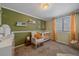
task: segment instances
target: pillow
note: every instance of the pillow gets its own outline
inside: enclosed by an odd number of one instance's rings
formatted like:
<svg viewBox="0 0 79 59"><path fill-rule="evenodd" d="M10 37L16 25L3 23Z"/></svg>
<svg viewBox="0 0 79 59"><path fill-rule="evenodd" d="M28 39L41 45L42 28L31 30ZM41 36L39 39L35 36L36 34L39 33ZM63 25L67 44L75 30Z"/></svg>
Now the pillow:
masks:
<svg viewBox="0 0 79 59"><path fill-rule="evenodd" d="M77 43L77 40L71 40L71 42L69 43L73 44Z"/></svg>
<svg viewBox="0 0 79 59"><path fill-rule="evenodd" d="M48 39L49 37L49 33L45 33L44 35L45 36L43 37Z"/></svg>
<svg viewBox="0 0 79 59"><path fill-rule="evenodd" d="M34 38L39 39L42 37L42 34L38 32L37 31L34 35Z"/></svg>

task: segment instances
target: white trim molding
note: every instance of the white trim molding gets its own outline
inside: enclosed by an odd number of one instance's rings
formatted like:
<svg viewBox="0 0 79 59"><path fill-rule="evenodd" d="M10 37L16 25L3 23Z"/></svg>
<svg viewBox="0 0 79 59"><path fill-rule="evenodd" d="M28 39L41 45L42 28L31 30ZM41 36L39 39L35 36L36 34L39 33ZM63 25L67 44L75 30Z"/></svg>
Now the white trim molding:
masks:
<svg viewBox="0 0 79 59"><path fill-rule="evenodd" d="M25 45L23 44L19 45L14 47L17 48L18 48Z"/></svg>
<svg viewBox="0 0 79 59"><path fill-rule="evenodd" d="M13 31L13 33L20 33L31 32L45 32L43 31L39 31L35 30L37 31Z"/></svg>
<svg viewBox="0 0 79 59"><path fill-rule="evenodd" d="M68 45L68 43L60 41L57 41L57 42Z"/></svg>

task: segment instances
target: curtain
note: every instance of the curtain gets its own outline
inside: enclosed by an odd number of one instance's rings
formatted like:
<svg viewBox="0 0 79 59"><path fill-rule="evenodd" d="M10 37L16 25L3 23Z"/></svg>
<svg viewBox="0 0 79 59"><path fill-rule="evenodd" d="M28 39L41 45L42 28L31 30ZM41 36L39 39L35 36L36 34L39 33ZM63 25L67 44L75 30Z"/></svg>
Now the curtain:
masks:
<svg viewBox="0 0 79 59"><path fill-rule="evenodd" d="M71 33L71 39L69 40L77 40L77 36L76 29L76 21L75 14L71 14L70 18L71 16L70 21L71 31L70 35Z"/></svg>
<svg viewBox="0 0 79 59"><path fill-rule="evenodd" d="M54 16L53 19L52 23L53 27L52 26L53 30L52 28L53 32L53 36L52 34L53 37L53 40L56 41L56 18Z"/></svg>

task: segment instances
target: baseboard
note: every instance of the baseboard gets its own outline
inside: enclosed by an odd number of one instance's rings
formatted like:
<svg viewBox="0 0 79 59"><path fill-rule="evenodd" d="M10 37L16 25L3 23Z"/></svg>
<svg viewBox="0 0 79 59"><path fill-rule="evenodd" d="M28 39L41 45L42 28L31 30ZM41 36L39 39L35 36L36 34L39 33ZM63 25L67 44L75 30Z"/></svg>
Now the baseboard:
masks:
<svg viewBox="0 0 79 59"><path fill-rule="evenodd" d="M14 47L17 48L25 45L23 44L19 45Z"/></svg>
<svg viewBox="0 0 79 59"><path fill-rule="evenodd" d="M56 41L56 42L61 44L66 45L68 46L69 44L59 41Z"/></svg>

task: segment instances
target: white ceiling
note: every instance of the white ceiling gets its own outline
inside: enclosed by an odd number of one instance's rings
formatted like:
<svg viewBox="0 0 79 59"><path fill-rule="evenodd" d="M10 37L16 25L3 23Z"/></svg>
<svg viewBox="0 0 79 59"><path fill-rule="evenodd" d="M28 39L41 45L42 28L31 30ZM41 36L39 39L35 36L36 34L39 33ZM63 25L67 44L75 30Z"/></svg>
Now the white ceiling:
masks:
<svg viewBox="0 0 79 59"><path fill-rule="evenodd" d="M49 8L46 10L45 10L40 7L40 3L3 3L2 6L12 9L16 10L17 11L21 12L25 14L29 14L36 17L40 18L44 20L50 20L53 18L51 17L58 16L65 15L69 13L78 9L79 9L79 3L49 3Z"/></svg>

